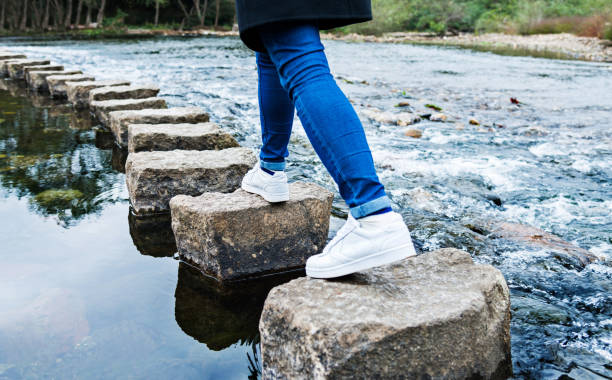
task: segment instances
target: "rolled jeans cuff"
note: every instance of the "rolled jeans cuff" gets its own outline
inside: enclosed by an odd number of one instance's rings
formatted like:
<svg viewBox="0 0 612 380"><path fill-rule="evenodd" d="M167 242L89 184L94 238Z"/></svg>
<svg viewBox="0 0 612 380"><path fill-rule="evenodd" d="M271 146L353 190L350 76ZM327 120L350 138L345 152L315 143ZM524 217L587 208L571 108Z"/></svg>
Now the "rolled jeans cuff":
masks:
<svg viewBox="0 0 612 380"><path fill-rule="evenodd" d="M361 205L350 208L350 212L352 216L356 219L366 216L373 213L391 206L391 202L387 195L384 196L365 203Z"/></svg>
<svg viewBox="0 0 612 380"><path fill-rule="evenodd" d="M273 171L284 171L286 166L286 164L283 160L283 162L268 162L261 160L259 165L263 168Z"/></svg>

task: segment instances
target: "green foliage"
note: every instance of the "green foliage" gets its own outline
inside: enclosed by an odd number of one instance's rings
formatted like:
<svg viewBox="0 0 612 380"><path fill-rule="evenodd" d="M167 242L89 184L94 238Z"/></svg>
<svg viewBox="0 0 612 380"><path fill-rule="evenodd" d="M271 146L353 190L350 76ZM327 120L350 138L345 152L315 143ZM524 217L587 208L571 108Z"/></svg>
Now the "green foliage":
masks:
<svg viewBox="0 0 612 380"><path fill-rule="evenodd" d="M125 26L125 19L128 15L129 14L125 12L118 8L114 17L107 17L104 21L104 27L112 29L119 29Z"/></svg>
<svg viewBox="0 0 612 380"><path fill-rule="evenodd" d="M603 38L612 41L612 22L610 23L608 23L604 31Z"/></svg>

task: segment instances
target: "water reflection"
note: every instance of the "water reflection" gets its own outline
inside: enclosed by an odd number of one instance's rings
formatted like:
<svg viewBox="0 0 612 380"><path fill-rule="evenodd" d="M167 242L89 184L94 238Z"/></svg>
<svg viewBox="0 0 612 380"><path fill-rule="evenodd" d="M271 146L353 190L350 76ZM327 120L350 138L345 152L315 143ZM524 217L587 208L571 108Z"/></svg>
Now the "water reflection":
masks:
<svg viewBox="0 0 612 380"><path fill-rule="evenodd" d="M71 107L48 100L43 101L44 97L34 97L37 107L28 95L25 88L9 80L0 80L0 163L0 184L21 197L28 197L31 210L45 216L53 216L62 226L68 226L88 214L100 212L103 202L116 200L116 195L108 192L118 180L117 175L104 163L110 160L110 153L95 149L92 143L94 134L90 130L93 123L88 113L74 113Z"/></svg>
<svg viewBox="0 0 612 380"><path fill-rule="evenodd" d="M156 257L172 257L177 250L174 235L171 226L171 219L170 214L166 214L142 216L138 216L134 214L132 208L130 207L128 218L131 237L135 246L141 254Z"/></svg>
<svg viewBox="0 0 612 380"><path fill-rule="evenodd" d="M125 173L125 167L128 155L128 151L125 149L123 149L116 144L113 144L112 149L112 156L111 165L113 169L121 173Z"/></svg>
<svg viewBox="0 0 612 380"><path fill-rule="evenodd" d="M251 345L259 343L258 325L264 302L268 293L272 288L299 276L300 272L264 278L252 281L243 281L221 285L214 279L203 275L200 271L182 261L179 266L177 287L175 293L175 316L178 324L184 332L200 342L206 344L209 349L219 351L237 343L241 345Z"/></svg>

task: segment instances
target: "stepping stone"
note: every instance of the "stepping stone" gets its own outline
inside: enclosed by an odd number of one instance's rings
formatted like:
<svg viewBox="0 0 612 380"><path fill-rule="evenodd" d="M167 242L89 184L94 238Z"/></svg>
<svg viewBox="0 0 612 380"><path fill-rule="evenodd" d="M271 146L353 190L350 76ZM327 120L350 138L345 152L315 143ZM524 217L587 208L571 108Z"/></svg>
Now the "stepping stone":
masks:
<svg viewBox="0 0 612 380"><path fill-rule="evenodd" d="M23 78L20 79L25 79L26 82L29 82L29 72L34 71L56 71L63 72L64 70L64 66L60 65L52 65L48 64L50 65L27 66L23 68Z"/></svg>
<svg viewBox="0 0 612 380"><path fill-rule="evenodd" d="M129 153L126 164L126 179L129 196L134 212L138 215L146 215L158 213L166 213L170 211L169 202L172 197L183 194L195 196L207 192L231 192L238 188L244 175L252 168L257 161L255 154L249 148L231 148L218 151L187 151L179 150L160 152L149 152Z"/></svg>
<svg viewBox="0 0 612 380"><path fill-rule="evenodd" d="M26 59L27 57L26 55L15 53L3 51L1 52L0 53L0 61L7 60Z"/></svg>
<svg viewBox="0 0 612 380"><path fill-rule="evenodd" d="M51 62L47 60L39 60L19 59L21 60L9 61L6 65L6 71L9 77L13 79L24 79L23 75L25 67L30 66L36 66L49 65Z"/></svg>
<svg viewBox="0 0 612 380"><path fill-rule="evenodd" d="M81 74L74 75L57 75L49 76L46 78L51 96L55 98L67 98L66 82L70 82L92 81L96 79L93 77Z"/></svg>
<svg viewBox="0 0 612 380"><path fill-rule="evenodd" d="M282 203L272 204L257 195L240 190L228 194L208 192L197 197L182 195L173 198L170 203L173 229L181 258L197 266L205 273L222 281L286 271L303 267L307 258L319 252L324 248L328 234L333 194L317 185L309 183L298 182L290 184L290 200Z"/></svg>
<svg viewBox="0 0 612 380"><path fill-rule="evenodd" d="M163 124L194 123L209 122L209 115L198 107L177 107L166 109L152 109L125 111L114 111L109 114L110 128L115 135L116 140L120 146L127 148L128 142L128 125L133 124Z"/></svg>
<svg viewBox="0 0 612 380"><path fill-rule="evenodd" d="M127 86L118 86L104 87L91 90L89 96L89 102L123 99L139 99L156 97L160 91L159 87L151 85L131 85Z"/></svg>
<svg viewBox="0 0 612 380"><path fill-rule="evenodd" d="M165 100L157 97L151 97L153 98L139 99L122 99L99 101L90 101L90 108L101 122L105 125L109 124L108 116L112 111L131 110L154 109L166 109L167 107Z"/></svg>
<svg viewBox="0 0 612 380"><path fill-rule="evenodd" d="M29 71L27 74L26 80L29 87L34 90L40 92L44 92L50 90L47 82L47 77L51 76L64 75L73 75L82 74L82 71L78 70L71 70L67 71Z"/></svg>
<svg viewBox="0 0 612 380"><path fill-rule="evenodd" d="M23 78L23 68L26 66L33 66L46 65L50 64L50 60L37 60L19 59L17 60L7 60L0 63L0 76L5 77L9 76L12 78Z"/></svg>
<svg viewBox="0 0 612 380"><path fill-rule="evenodd" d="M270 276L250 281L241 281L233 283L220 283L211 277L204 275L197 269L184 262L178 262L178 279L175 292L175 306L174 313L177 324L185 333L207 346L210 350L219 351L238 343L244 344L259 343L258 331L259 320L267 294L272 288L297 277L295 274Z"/></svg>
<svg viewBox="0 0 612 380"><path fill-rule="evenodd" d="M186 150L219 150L239 146L234 137L229 134L222 131L217 124L209 123L189 124L132 124L128 126L128 148L129 152L151 151Z"/></svg>
<svg viewBox="0 0 612 380"><path fill-rule="evenodd" d="M89 97L91 90L98 88L105 87L127 86L131 85L129 81L115 80L109 80L105 81L96 81L74 82L68 82L66 85L68 99L76 109L83 109L89 107Z"/></svg>
<svg viewBox="0 0 612 380"><path fill-rule="evenodd" d="M323 379L352 378L355 373L365 379L386 378L395 379L506 379L512 375L510 344L510 301L508 287L500 271L489 265L475 265L468 253L454 249L443 249L404 260L398 263L366 271L332 281L320 280L303 277L273 289L266 300L260 321L261 347L263 362L263 379Z"/></svg>

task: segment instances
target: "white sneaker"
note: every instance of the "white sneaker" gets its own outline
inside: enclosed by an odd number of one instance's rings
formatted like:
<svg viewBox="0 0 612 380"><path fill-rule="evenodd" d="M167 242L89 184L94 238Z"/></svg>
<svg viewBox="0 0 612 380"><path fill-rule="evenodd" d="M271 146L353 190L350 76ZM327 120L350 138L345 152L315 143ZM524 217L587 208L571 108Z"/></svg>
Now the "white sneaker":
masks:
<svg viewBox="0 0 612 380"><path fill-rule="evenodd" d="M258 162L244 177L241 184L242 189L248 192L260 195L267 201L272 203L288 201L289 199L289 193L287 177L284 171L274 171L273 175L268 174L262 170Z"/></svg>
<svg viewBox="0 0 612 380"><path fill-rule="evenodd" d="M416 255L409 231L402 218L398 213L390 212L382 214L370 216L357 220L350 215L346 223L324 249L322 253L308 258L306 265L306 274L311 277L318 278L331 278L338 277L361 271L378 266L388 264L412 256Z"/></svg>

